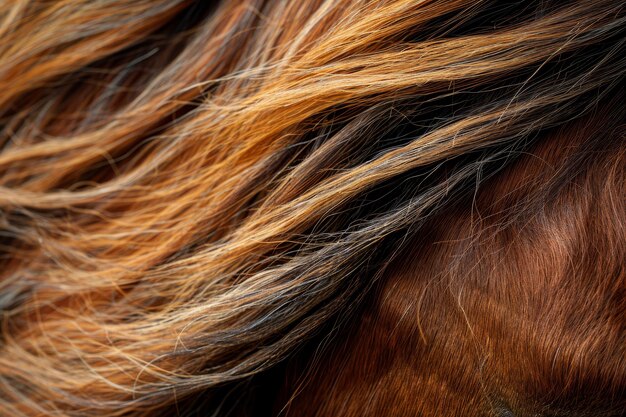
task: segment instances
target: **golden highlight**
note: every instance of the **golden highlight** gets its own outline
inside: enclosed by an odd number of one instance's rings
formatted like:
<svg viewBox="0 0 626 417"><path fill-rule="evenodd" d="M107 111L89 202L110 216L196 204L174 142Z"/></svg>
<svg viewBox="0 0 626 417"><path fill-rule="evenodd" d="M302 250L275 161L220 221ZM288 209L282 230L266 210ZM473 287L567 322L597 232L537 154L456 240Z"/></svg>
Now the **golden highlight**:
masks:
<svg viewBox="0 0 626 417"><path fill-rule="evenodd" d="M366 0L238 0L215 2L176 0L17 0L0 3L0 220L2 264L0 271L0 416L299 415L619 416L626 411L626 242L624 96L626 14L620 1Z"/></svg>

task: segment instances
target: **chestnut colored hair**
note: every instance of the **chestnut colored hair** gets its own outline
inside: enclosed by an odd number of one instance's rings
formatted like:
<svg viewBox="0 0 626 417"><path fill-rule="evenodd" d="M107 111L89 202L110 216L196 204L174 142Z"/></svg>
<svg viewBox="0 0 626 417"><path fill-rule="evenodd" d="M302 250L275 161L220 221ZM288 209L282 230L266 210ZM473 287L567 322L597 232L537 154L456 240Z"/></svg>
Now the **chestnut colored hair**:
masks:
<svg viewBox="0 0 626 417"><path fill-rule="evenodd" d="M13 0L0 3L0 312L0 415L5 416L365 416L620 416L626 414L626 163L624 91L626 15L623 4L616 0L540 1L450 0L227 0L221 2L176 0Z"/></svg>

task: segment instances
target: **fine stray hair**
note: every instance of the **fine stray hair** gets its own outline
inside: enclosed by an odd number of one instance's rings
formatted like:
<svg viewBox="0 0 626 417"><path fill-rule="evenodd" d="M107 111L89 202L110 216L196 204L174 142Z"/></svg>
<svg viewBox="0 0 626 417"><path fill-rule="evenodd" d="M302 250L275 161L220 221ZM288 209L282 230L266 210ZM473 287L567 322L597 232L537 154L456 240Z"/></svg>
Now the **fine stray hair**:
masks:
<svg viewBox="0 0 626 417"><path fill-rule="evenodd" d="M622 3L614 0L538 1L451 0L234 0L214 2L175 0L13 0L0 3L0 312L0 416L247 416L617 416L626 415L626 165L624 76L626 67L626 14Z"/></svg>

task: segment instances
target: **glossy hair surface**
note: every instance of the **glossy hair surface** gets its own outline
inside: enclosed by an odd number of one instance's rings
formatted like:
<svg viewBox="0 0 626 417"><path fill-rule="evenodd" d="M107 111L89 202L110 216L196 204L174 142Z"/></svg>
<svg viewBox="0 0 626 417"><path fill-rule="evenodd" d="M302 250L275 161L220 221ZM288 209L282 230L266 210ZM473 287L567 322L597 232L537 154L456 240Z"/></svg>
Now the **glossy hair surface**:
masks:
<svg viewBox="0 0 626 417"><path fill-rule="evenodd" d="M626 337L624 92L626 15L622 4L613 0L575 1L238 0L215 2L163 0L46 1L19 0L0 3L0 385L0 416L299 415L618 416L624 414Z"/></svg>

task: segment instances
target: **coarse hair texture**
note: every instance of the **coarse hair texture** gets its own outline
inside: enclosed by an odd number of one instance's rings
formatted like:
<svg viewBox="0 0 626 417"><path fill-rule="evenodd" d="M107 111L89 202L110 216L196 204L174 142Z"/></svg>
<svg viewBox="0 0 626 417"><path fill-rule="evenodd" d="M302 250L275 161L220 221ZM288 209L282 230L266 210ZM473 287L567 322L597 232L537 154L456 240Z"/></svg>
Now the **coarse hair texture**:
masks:
<svg viewBox="0 0 626 417"><path fill-rule="evenodd" d="M618 416L626 414L626 216L624 94L626 15L622 1L366 0L129 0L13 0L0 2L0 312L0 416L292 415L297 416Z"/></svg>

